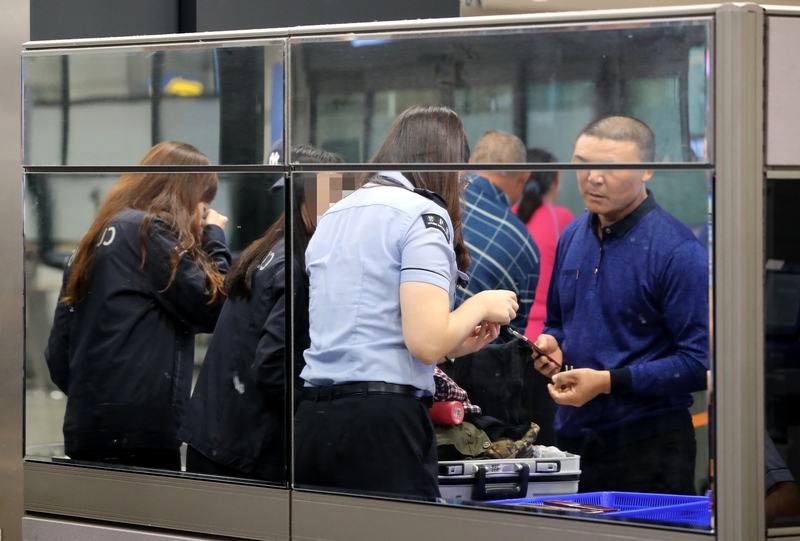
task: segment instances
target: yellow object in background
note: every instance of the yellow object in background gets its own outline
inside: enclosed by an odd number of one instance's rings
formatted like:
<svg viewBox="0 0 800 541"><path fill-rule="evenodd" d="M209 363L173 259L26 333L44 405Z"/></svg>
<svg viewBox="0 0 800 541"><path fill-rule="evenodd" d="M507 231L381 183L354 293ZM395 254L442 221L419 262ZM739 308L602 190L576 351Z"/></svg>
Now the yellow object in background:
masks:
<svg viewBox="0 0 800 541"><path fill-rule="evenodd" d="M203 93L204 86L202 82L181 78L183 77L173 77L164 88L163 95L168 96L191 97L199 96Z"/></svg>

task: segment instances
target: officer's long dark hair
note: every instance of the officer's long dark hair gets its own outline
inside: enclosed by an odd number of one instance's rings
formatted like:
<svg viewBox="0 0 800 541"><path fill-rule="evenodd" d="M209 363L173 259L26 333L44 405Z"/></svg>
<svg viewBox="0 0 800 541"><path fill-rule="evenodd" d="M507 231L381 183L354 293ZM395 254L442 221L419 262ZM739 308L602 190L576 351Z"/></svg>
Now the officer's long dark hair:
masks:
<svg viewBox="0 0 800 541"><path fill-rule="evenodd" d="M469 157L469 145L461 121L455 112L445 106L437 105L417 105L409 108L400 114L392 125L380 148L372 159L371 163L420 163L467 164ZM458 269L464 271L469 268L470 255L463 241L461 221L461 173L452 171L438 171L436 172L407 172L402 174L416 187L435 192L445 200L454 230L454 237L453 241ZM362 184L374 178L375 173L369 173L362 178Z"/></svg>
<svg viewBox="0 0 800 541"><path fill-rule="evenodd" d="M250 297L253 278L259 265L278 242L284 239L285 231L285 214L282 214L274 224L265 232L263 236L249 245L233 263L225 279L225 290L230 299L242 299ZM292 213L292 220L294 224L292 245L295 259L299 264L301 269L305 269L305 251L315 230L305 209L305 192L303 175L296 175L292 181L294 195ZM311 146L297 146L291 150L291 162L296 163L341 163L345 160L340 156Z"/></svg>
<svg viewBox="0 0 800 541"><path fill-rule="evenodd" d="M517 215L524 223L528 222L532 215L543 203L543 198L550 190L553 184L558 177L558 171L533 171L525 185L517 210ZM533 148L526 151L526 161L529 163L553 163L557 162L556 157L551 153L543 149Z"/></svg>
<svg viewBox="0 0 800 541"><path fill-rule="evenodd" d="M202 226L196 209L201 202L210 203L217 193L218 179L214 173L159 173L125 173L109 192L90 228L77 247L72 265L73 269L62 299L64 303L73 303L84 299L89 288L89 276L94 255L101 238L112 219L120 212L126 209L142 210L146 215L139 229L139 243L142 259L140 268L144 268L149 230L154 221L159 218L174 235L176 247L170 253L171 277L164 290L170 287L176 276L178 263L185 252L189 255L205 274L211 305L224 299L223 278L212 259L202 248ZM178 142L162 142L152 147L138 165L172 165L176 166L209 165L209 159L193 146Z"/></svg>

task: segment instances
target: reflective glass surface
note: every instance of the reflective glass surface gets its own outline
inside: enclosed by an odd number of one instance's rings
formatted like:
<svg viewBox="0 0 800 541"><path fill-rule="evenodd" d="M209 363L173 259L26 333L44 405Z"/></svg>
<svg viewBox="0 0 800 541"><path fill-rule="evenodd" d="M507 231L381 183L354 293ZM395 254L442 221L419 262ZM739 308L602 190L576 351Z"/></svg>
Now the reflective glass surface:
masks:
<svg viewBox="0 0 800 541"><path fill-rule="evenodd" d="M539 277L551 274L547 308L563 315L563 325L549 320L543 333L563 331L562 351L546 351L567 369L556 370L562 376L578 378L604 370L632 370L633 381L612 380L611 395L600 394L579 407L564 405L564 393L590 384L588 379L567 380L547 390L552 379L538 371L542 358L502 325L500 339L475 352L441 363L428 388L417 394L409 391L408 379L423 363L407 352L412 348L405 316L390 307L403 305L403 263L419 245L383 238L384 231L425 220L431 207L423 196L408 194L395 182L358 188L375 174L358 172L295 173L293 185L303 185L307 203L329 213L320 217L304 261L310 277L310 323L297 307L293 332L311 343L298 384L303 386L295 419L294 488L484 508L500 511L667 525L707 531L713 528L708 492L713 486L709 465L708 399L705 378L711 363L708 350L711 216L709 212L712 181L708 171L655 171L646 183L649 201L658 204L628 231L607 233L600 255L585 249L588 207L597 210L590 194L583 198L577 186L605 174L604 188L612 192L613 183L641 171L598 171L554 170L561 187L524 221L539 254ZM487 217L494 207L470 192L492 193L484 173L452 171L452 179L470 179L462 199L464 236L472 256L472 281L492 254L472 248L475 230L493 228L492 250L509 241L501 234L520 209L516 204L505 222ZM660 255L669 227L648 233L648 222L654 216L675 221L695 265ZM632 271L656 267L675 276L637 285L631 297L625 293ZM688 337L682 329L669 347L654 353L641 344L675 326L695 327ZM566 309L574 304L576 312L596 311L607 321L572 322ZM570 423L582 422L576 410L595 420L584 428L586 440L569 436ZM409 225L408 238L429 233L433 242L442 236L439 228ZM569 284L587 280L596 285L587 296L576 297ZM421 206L427 209L406 221L396 217ZM625 296L627 305L615 305L608 293ZM619 243L639 246L627 257ZM536 332L529 339L542 346L548 342ZM423 396L428 390L436 395L432 407ZM610 402L617 392L634 399ZM665 279L681 294L670 296ZM683 274L694 276L691 284L681 284ZM456 309L466 298L455 293ZM602 417L618 421L610 429ZM350 255L361 251L354 268ZM397 358L408 360L398 372ZM598 264L593 274L582 266ZM635 349L634 357L615 363ZM376 261L382 272L369 270ZM563 231L556 256L556 238ZM550 305L555 294L562 300ZM432 425L426 424L428 408Z"/></svg>
<svg viewBox="0 0 800 541"><path fill-rule="evenodd" d="M213 164L266 164L272 144L281 137L283 126L283 42L274 41L260 44L217 47L206 46L123 49L105 49L55 54L36 51L23 55L24 101L24 166L135 165L151 146L161 141L175 140L187 142L204 152Z"/></svg>
<svg viewBox="0 0 800 541"><path fill-rule="evenodd" d="M767 179L766 206L766 262L764 287L765 393L766 432L765 463L766 516L769 527L796 526L800 521L800 493L796 481L800 476L800 420L796 405L800 391L800 295L800 253L797 235L798 221L795 203L800 195L798 178Z"/></svg>
<svg viewBox="0 0 800 541"><path fill-rule="evenodd" d="M639 118L654 128L660 142L655 162L707 162L708 78L709 23L705 20L642 23L462 31L446 33L353 35L331 38L294 38L291 42L293 79L291 90L292 144L311 144L343 155L347 163L367 163L379 146L395 116L412 104L441 103L458 112L472 147L487 130L497 129L516 134L528 147L546 148L562 162L570 159L575 136L590 120L611 114L623 114Z"/></svg>
<svg viewBox="0 0 800 541"><path fill-rule="evenodd" d="M103 232L92 262L84 299L63 304L65 268L71 275L76 267L72 252L96 220L102 220L101 208L115 184L126 193L119 175L78 173L26 175L26 455L61 462L78 462L110 467L163 469L285 483L284 315L281 307L273 317L274 327L268 339L246 342L235 331L265 322L250 322L247 295L208 305L208 290L195 253L180 258L174 280L168 287L171 261L151 239L158 238L171 246L175 229L158 220L146 234L147 263L141 263L139 232L141 216L129 211L117 212ZM259 173L220 173L217 192L204 218L206 224L220 223L219 215L227 218L223 232L206 226L200 245L219 271L228 268L220 253L229 250L234 260L267 230L277 231L275 251L282 249L284 228L270 229L283 215L284 190L273 187L279 175ZM164 187L201 185L212 173L125 173L121 178L144 185L156 177L164 178ZM283 294L283 281L277 278L256 299L272 299L256 313L265 318ZM255 265L272 271L279 261L269 249ZM211 334L217 322L227 329L218 335ZM187 442L194 444L187 460ZM139 352L132 359L125 350Z"/></svg>
<svg viewBox="0 0 800 541"><path fill-rule="evenodd" d="M709 135L710 19L292 38L288 44L292 69L283 98L284 43L75 51L65 55L35 52L24 55L24 165L34 168L26 174L26 455L60 461L80 460L106 466L131 466L124 452L159 449L109 422L130 417L151 424L155 403L174 414L166 447L180 450L177 467L136 461L132 466L265 481L296 488L595 519L640 521L709 530L710 448L705 372L709 367L710 246L713 200ZM111 351L109 333L70 343L89 329L82 299L100 295L91 271L84 293L54 326L68 257L91 227L121 174L97 172L112 166L134 166L156 142L185 140L207 155L211 165L285 165L286 173L222 172L211 209L229 219L224 232L233 261L216 327L181 320L212 310L202 302L182 316L160 298L200 280L200 298L215 291L207 267L141 291L141 237L132 237L134 260L108 281L122 291L95 312L93 320L108 324L129 298L148 299L163 328L181 329L180 344L197 334L177 373L172 366L125 381L124 348ZM422 124L413 136L435 133L423 159L412 152L413 137L391 153L384 144L394 122L419 104L430 104L446 118L459 118L441 134ZM385 172L378 187L359 188L379 171L362 172L376 154L383 163L440 163L439 171ZM155 334L136 342L138 358L171 363L178 348L163 348ZM88 408L90 393L70 390L83 379L91 391L122 383L134 391ZM95 234L97 255L126 238L112 225ZM180 249L148 260L163 272L179 260L203 257ZM457 341L442 325L453 307L463 319ZM68 361L60 370L44 351L60 341ZM668 479L636 479L620 486L631 472L672 472ZM531 163L540 171L503 171L503 163ZM648 503L631 506L624 497L633 492L649 493ZM206 173L176 173L189 184L199 186ZM593 120L612 115L623 118L584 132ZM287 477L285 453L294 446L294 477ZM34 166L74 166L67 172L39 172ZM81 369L80 350L102 364ZM641 227L658 214L661 221L656 234ZM283 153L284 106L291 152ZM656 163L654 172L630 168L641 162ZM587 223L587 208L599 216L599 226ZM288 419L294 423L295 441L286 440ZM404 177L421 189L416 194L404 189ZM586 492L614 495L582 500ZM534 353L532 341L554 360ZM336 221L345 206L353 216ZM100 414L110 404L119 414ZM529 339L513 338L510 327Z"/></svg>

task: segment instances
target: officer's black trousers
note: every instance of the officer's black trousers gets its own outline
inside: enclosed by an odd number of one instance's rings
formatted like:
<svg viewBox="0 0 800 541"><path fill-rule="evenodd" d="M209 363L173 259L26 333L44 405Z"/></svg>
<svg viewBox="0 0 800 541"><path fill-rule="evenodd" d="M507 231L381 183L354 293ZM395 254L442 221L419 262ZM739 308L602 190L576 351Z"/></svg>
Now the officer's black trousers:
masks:
<svg viewBox="0 0 800 541"><path fill-rule="evenodd" d="M430 500L439 497L438 480L438 464L435 435L427 407L420 401L412 397L396 395L359 395L333 399L305 400L300 404L295 417L295 484L299 487L325 488L336 491Z"/></svg>

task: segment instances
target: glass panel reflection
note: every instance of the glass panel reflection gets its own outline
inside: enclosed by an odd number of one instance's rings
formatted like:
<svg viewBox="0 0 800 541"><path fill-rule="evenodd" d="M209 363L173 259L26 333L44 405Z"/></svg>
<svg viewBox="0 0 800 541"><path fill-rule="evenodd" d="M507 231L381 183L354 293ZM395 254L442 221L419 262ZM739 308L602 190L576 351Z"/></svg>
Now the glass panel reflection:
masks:
<svg viewBox="0 0 800 541"><path fill-rule="evenodd" d="M161 141L180 140L205 150L212 164L265 164L270 147L281 135L283 127L283 42L273 41L265 45L179 48L76 51L61 55L33 52L23 56L24 110L24 165L35 166L69 165L135 165L148 148Z"/></svg>
<svg viewBox="0 0 800 541"><path fill-rule="evenodd" d="M563 162L570 160L574 134L592 119L611 114L633 115L652 126L662 144L654 160L673 162L708 162L707 147L709 21L700 20L647 23L481 30L468 32L350 36L343 38L295 38L289 43L293 56L292 113L292 135L294 143L315 145L342 154L348 163L365 163L375 153L395 116L415 103L443 103L459 113L471 146L490 128L517 134L527 147L545 147Z"/></svg>
<svg viewBox="0 0 800 541"><path fill-rule="evenodd" d="M651 522L704 530L711 529L707 375L710 365L709 293L710 179L707 171L614 170L614 165L650 161L661 152L645 124L623 116L605 120L573 135L571 158L575 163L602 163L598 170L554 171L549 176L497 171L404 172L381 171L379 163L405 163L421 144L431 163L447 163L449 139L457 139L460 127L442 128L438 149L425 145L427 123L437 123L437 107L413 107L398 116L376 155L374 173L308 173L295 175L324 195L317 208L325 209L306 252L310 300L309 322L295 312L295 334L310 328L310 346L304 357L302 400L296 412L294 480L296 488L489 507L497 510ZM542 327L527 338L510 336L508 328L522 303L503 304L510 294L516 301L522 288L477 279L478 287L465 296L459 272L468 267L471 281L481 276L480 265L491 266L490 250L509 242L502 234L520 236L514 220L530 235L523 241L537 246L538 278L550 281ZM525 223L518 219L516 201L532 181L538 200ZM581 199L560 198L554 186L572 186ZM530 149L527 160L543 164L556 158ZM482 161L486 136L473 149L473 165ZM445 193L439 204L412 187ZM458 258L462 234L473 264ZM575 216L571 224L552 225L556 216ZM330 196L331 174L343 191ZM491 241L476 248L475 234ZM428 118L417 125L408 119L416 115ZM411 129L416 138L406 140L404 129ZM505 135L502 149L514 146ZM449 201L455 188L460 202Z"/></svg>
<svg viewBox="0 0 800 541"><path fill-rule="evenodd" d="M271 337L273 369L270 386L262 387L253 370L253 355L247 358L250 343L234 333L209 334L218 321L237 325L224 297L212 301L212 291L221 291L230 261L274 224L282 241L284 192L276 187L276 174L126 173L121 178L107 174L28 174L26 180L26 456L87 462L106 466L168 469L285 482L285 379L283 313L275 314ZM88 231L99 234L88 269L85 293L76 292L72 303L59 302L67 292L61 274L70 277L81 261L72 251ZM176 154L181 165L203 165L202 154L181 144L163 143L154 147ZM187 467L184 441L195 442L195 451L219 467ZM147 209L154 221L140 238L140 224L145 212L130 209ZM145 164L176 164L167 157L151 153ZM258 234L243 233L242 224L261 224ZM259 423L268 408L277 422ZM274 280L277 290L283 292L283 281ZM142 241L147 255L142 266Z"/></svg>
<svg viewBox="0 0 800 541"><path fill-rule="evenodd" d="M765 454L766 519L769 526L791 526L800 524L800 491L796 481L800 476L800 419L796 406L800 390L800 287L800 253L797 235L798 222L795 203L800 195L799 178L767 180L766 205L766 262L764 290L765 320L765 410L766 417Z"/></svg>

